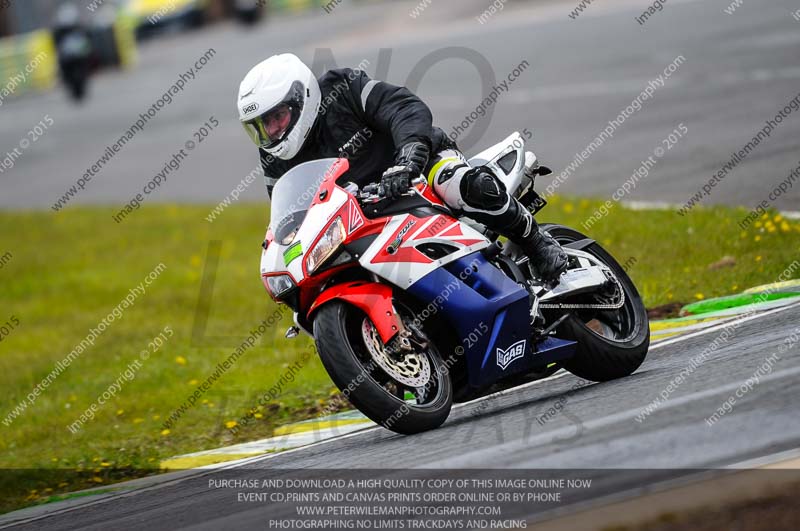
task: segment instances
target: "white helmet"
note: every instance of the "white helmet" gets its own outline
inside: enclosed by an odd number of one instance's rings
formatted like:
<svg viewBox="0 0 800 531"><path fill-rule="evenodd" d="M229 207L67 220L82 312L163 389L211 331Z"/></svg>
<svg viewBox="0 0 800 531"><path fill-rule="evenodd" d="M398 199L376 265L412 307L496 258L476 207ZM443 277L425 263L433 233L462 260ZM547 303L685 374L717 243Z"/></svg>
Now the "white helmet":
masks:
<svg viewBox="0 0 800 531"><path fill-rule="evenodd" d="M56 28L67 28L77 26L80 21L80 12L77 6L72 3L64 3L66 4L61 4L56 12L54 24Z"/></svg>
<svg viewBox="0 0 800 531"><path fill-rule="evenodd" d="M260 63L251 69L240 84L238 99L239 118L254 143L276 157L287 160L292 158L299 152L310 132L318 115L321 101L321 93L318 81L308 67L295 55L287 53L273 56Z"/></svg>

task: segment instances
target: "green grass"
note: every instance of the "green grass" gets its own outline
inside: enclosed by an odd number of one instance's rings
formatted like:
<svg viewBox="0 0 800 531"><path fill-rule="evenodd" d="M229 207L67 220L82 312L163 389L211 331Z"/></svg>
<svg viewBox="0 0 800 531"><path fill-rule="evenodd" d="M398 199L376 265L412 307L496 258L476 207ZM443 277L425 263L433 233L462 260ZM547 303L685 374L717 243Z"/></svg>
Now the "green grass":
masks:
<svg viewBox="0 0 800 531"><path fill-rule="evenodd" d="M315 416L334 390L319 361L314 357L292 384L250 424L234 436L225 424L243 416L311 342L306 338L283 340L290 316L266 333L166 434L161 424L237 345L250 329L275 309L259 281L258 266L267 213L263 205L241 204L227 210L211 225L205 219L209 206L146 206L118 225L111 220L113 209L75 208L60 212L0 212L1 252L13 254L0 271L0 325L15 316L20 322L0 343L0 421L10 412L143 278L161 262L167 266L159 278L84 352L9 427L0 423L0 468L36 469L48 473L19 475L12 486L25 491L21 498L1 497L0 510L35 502L57 493L106 484L122 478L153 473L163 458L272 435L275 426ZM629 271L649 306L727 294L773 280L797 257L800 246L800 223L779 221L742 231L736 226L745 211L723 208L697 209L684 219L671 211L634 212L617 207L588 232L623 262L633 263ZM193 345L191 340L207 251L211 240L221 240L221 253L205 335L233 337L214 346ZM166 325L174 329L174 336L119 390L77 434L66 428L103 393ZM554 198L539 218L580 228L600 202ZM710 271L709 265L727 255L735 258L734 266Z"/></svg>
<svg viewBox="0 0 800 531"><path fill-rule="evenodd" d="M794 260L800 258L800 221L785 219L773 211L743 231L737 225L747 213L746 209L724 207L696 208L683 218L673 210L636 211L616 205L607 216L584 231L581 224L591 217L602 202L583 199L567 199L555 197L537 217L543 220L567 224L591 236L612 252L620 263L634 262L629 271L648 308L677 301L685 303L735 293L756 285L774 282ZM709 267L725 257L731 257L735 263L731 266L716 268ZM795 267L794 276L800 276Z"/></svg>

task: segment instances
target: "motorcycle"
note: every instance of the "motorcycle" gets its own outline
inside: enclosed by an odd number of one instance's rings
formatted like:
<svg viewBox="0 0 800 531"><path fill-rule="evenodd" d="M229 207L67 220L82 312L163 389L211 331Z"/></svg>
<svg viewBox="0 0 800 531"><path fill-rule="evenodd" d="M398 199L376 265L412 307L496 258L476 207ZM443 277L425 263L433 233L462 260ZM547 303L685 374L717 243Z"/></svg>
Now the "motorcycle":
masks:
<svg viewBox="0 0 800 531"><path fill-rule="evenodd" d="M233 0L232 5L232 10L237 20L244 25L251 26L258 22L262 17L266 10L266 0Z"/></svg>
<svg viewBox="0 0 800 531"><path fill-rule="evenodd" d="M87 32L81 28L77 27L59 34L57 48L60 71L62 80L66 86L69 94L74 101L79 102L86 97L88 82L91 74L92 52L91 42Z"/></svg>
<svg viewBox="0 0 800 531"><path fill-rule="evenodd" d="M320 359L334 383L358 410L375 422L397 433L411 434L439 427L447 418L453 403L467 401L549 375L562 368L586 380L601 382L630 375L642 364L648 351L650 335L646 310L633 282L614 257L592 239L569 227L552 224L541 225L563 246L570 259L568 268L555 283L536 278L519 247L468 219L457 219L422 177L414 181L411 191L398 200L386 201L379 185L336 184L346 178L347 158L314 160L298 165L283 176L273 188L270 222L262 247L261 274L265 289L276 302L288 305L294 311L294 325L285 333L288 339L303 331L314 338ZM521 134L515 133L469 160L472 166L485 165L492 169L513 195L535 214L547 204L534 190L535 178L551 173L526 147Z"/></svg>

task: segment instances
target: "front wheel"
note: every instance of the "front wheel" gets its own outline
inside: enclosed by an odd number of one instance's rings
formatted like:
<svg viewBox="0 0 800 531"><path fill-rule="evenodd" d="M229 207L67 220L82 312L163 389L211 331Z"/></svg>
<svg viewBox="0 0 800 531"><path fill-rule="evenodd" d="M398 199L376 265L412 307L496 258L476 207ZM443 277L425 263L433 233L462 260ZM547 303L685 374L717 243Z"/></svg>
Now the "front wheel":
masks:
<svg viewBox="0 0 800 531"><path fill-rule="evenodd" d="M576 355L563 363L564 368L582 378L593 381L606 381L630 375L643 363L648 351L650 339L649 323L646 309L636 288L624 269L613 256L595 242L583 250L607 266L613 273L618 283L615 293L580 296L580 300L563 301L589 305L608 302L620 296L619 289L623 292L624 302L620 308L611 310L575 309L557 330L556 336L577 341ZM546 225L542 227L562 245L588 238L576 230L560 225ZM554 316L563 310L549 310Z"/></svg>
<svg viewBox="0 0 800 531"><path fill-rule="evenodd" d="M366 315L351 305L338 301L332 301L320 307L314 320L314 336L321 360L332 380L353 405L370 419L384 427L401 434L412 434L436 428L447 419L452 405L453 391L448 371L432 341L411 341L413 350L401 355L390 353L380 339L374 326ZM401 317L408 327L408 312L398 308ZM415 336L422 332L414 329Z"/></svg>

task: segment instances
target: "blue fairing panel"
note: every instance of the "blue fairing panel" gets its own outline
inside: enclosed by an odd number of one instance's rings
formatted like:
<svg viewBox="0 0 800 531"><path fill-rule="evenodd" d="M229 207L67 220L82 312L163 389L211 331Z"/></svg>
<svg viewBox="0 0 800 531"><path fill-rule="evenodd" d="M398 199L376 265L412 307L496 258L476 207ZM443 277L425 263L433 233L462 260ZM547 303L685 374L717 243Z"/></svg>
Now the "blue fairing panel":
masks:
<svg viewBox="0 0 800 531"><path fill-rule="evenodd" d="M450 356L465 356L471 387L483 387L509 375L525 370L542 363L541 359L534 360L532 355L529 295L527 291L486 260L480 251L439 268L409 287L408 292L427 307L420 318L435 314L440 315L457 331L464 353L441 353L446 362Z"/></svg>

